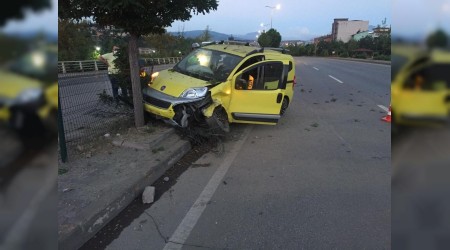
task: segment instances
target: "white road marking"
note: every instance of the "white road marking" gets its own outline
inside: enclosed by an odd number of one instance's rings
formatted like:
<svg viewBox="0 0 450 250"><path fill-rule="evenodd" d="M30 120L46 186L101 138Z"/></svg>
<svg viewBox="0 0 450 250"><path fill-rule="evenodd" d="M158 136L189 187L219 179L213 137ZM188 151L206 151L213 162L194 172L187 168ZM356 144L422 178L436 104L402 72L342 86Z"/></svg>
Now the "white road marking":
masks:
<svg viewBox="0 0 450 250"><path fill-rule="evenodd" d="M238 153L239 153L251 130L252 126L248 126L244 132L242 139L235 144L228 155L224 158L221 164L212 177L198 198L192 206L169 240L169 242L165 245L164 250L168 250L181 249L188 238L192 230L205 209L207 204L210 200L233 162Z"/></svg>
<svg viewBox="0 0 450 250"><path fill-rule="evenodd" d="M340 83L344 83L342 81L330 75L329 76L329 77Z"/></svg>
<svg viewBox="0 0 450 250"><path fill-rule="evenodd" d="M389 110L388 108L382 105L377 105L377 106L386 112L390 111Z"/></svg>
<svg viewBox="0 0 450 250"><path fill-rule="evenodd" d="M315 67L313 67L314 69L318 71L319 69Z"/></svg>

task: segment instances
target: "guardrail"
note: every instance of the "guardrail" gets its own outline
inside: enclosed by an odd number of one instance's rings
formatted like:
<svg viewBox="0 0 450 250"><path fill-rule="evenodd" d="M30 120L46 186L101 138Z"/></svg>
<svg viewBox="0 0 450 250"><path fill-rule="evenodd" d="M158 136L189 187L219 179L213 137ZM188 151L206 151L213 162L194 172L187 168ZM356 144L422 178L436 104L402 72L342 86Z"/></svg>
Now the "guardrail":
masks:
<svg viewBox="0 0 450 250"><path fill-rule="evenodd" d="M95 60L86 60L82 61L58 61L58 73L62 73L64 74L68 73L87 72L92 71L107 70L107 66L103 62ZM174 64L179 62L183 57L169 57L167 58L139 58L144 62L144 66L162 65L169 64Z"/></svg>
<svg viewBox="0 0 450 250"><path fill-rule="evenodd" d="M182 57L171 57L167 58L139 58L143 60L144 60L146 64L154 65L169 64L174 64L179 62L180 60L181 62Z"/></svg>

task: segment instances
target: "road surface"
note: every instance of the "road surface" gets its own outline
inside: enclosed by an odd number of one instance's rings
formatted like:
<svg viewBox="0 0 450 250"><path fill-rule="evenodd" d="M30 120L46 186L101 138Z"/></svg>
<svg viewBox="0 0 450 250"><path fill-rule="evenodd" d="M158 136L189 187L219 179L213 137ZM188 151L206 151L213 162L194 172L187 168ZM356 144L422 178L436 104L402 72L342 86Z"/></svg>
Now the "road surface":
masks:
<svg viewBox="0 0 450 250"><path fill-rule="evenodd" d="M390 100L390 66L358 62L299 57L295 59L297 82L293 102L277 126L243 125L232 125L222 153L212 152L205 155L178 178L177 182L154 203L137 216L131 211L124 211L116 224L108 226L86 245L84 249L285 249L389 249L391 244L391 125L380 120L386 113Z"/></svg>

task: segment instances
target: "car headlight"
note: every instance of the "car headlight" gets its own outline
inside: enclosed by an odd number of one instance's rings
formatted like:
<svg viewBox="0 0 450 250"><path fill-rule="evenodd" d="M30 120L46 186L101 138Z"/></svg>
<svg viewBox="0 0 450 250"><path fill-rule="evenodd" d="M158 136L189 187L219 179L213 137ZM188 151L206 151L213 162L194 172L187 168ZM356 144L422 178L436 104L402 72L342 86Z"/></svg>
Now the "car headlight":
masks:
<svg viewBox="0 0 450 250"><path fill-rule="evenodd" d="M185 90L180 96L180 97L185 98L192 98L192 99L204 97L206 94L208 90L207 87L200 87L196 88L190 88Z"/></svg>
<svg viewBox="0 0 450 250"><path fill-rule="evenodd" d="M15 100L15 103L19 104L23 104L39 100L39 99L43 94L43 93L42 89L29 89L22 91L19 95Z"/></svg>

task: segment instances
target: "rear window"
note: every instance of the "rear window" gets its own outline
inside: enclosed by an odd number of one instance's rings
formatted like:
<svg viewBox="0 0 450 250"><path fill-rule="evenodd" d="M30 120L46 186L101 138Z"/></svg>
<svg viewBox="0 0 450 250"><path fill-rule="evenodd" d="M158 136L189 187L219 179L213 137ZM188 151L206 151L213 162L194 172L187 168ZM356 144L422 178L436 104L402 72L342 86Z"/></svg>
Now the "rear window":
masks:
<svg viewBox="0 0 450 250"><path fill-rule="evenodd" d="M392 55L391 58L391 80L394 80L401 68L403 68L406 63L408 62L408 58L398 55Z"/></svg>
<svg viewBox="0 0 450 250"><path fill-rule="evenodd" d="M404 88L414 88L419 87L424 90L438 90L444 88L450 88L450 64L432 64L412 74L405 84ZM419 83L422 86L418 86Z"/></svg>

